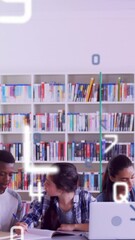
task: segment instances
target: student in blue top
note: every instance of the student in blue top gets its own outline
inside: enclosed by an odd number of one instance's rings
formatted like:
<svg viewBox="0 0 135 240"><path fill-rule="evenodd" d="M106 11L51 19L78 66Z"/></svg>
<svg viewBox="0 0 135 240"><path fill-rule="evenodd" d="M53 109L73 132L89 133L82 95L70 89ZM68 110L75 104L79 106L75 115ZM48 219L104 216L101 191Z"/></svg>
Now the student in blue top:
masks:
<svg viewBox="0 0 135 240"><path fill-rule="evenodd" d="M97 197L97 201L102 202L106 202L113 201L113 186L114 182L126 182L128 186L129 194L128 201L135 201L135 190L134 186L135 180L135 173L132 161L125 155L118 155L109 161L104 175L103 178L102 191ZM122 186L118 186L117 189L117 199L120 199L120 194L124 194L125 188Z"/></svg>
<svg viewBox="0 0 135 240"><path fill-rule="evenodd" d="M45 186L45 190L44 195L41 202L35 201L32 204L32 209L29 214L25 215L21 221L17 223L18 226L22 226L25 230L33 223L37 225L40 218L41 218L41 229L57 230L74 231L72 230L88 231L89 219L89 206L91 201L95 201L90 192L79 188L78 185L78 174L76 168L73 164L69 163L56 163L52 165L58 168L58 173L52 174L48 174L46 177Z"/></svg>

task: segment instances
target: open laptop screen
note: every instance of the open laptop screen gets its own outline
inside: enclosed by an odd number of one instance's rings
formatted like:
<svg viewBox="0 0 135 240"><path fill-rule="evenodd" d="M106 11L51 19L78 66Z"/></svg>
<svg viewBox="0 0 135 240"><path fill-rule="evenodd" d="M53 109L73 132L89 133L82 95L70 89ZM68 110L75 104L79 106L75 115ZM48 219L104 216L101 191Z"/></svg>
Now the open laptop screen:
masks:
<svg viewBox="0 0 135 240"><path fill-rule="evenodd" d="M135 239L135 202L124 203L108 202L93 202L91 203L90 204L90 214L89 235L89 239Z"/></svg>

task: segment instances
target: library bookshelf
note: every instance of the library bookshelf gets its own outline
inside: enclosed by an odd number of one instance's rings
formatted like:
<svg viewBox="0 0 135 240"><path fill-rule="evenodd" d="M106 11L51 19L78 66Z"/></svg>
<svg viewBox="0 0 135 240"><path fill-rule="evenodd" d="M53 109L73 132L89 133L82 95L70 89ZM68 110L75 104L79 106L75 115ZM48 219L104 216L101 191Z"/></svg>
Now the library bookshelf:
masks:
<svg viewBox="0 0 135 240"><path fill-rule="evenodd" d="M30 125L31 142L31 164L50 164L58 161L62 162L67 161L75 164L79 173L80 186L89 188L94 195L98 193L100 189L100 177L107 163L112 156L120 153L128 155L134 162L134 141L135 143L134 112L135 107L134 98L134 73L116 73L102 74L102 83L99 74L70 73L68 74L9 74L11 75L1 74L0 79L0 149L6 149L12 152L16 160L16 174L14 175L11 187L18 191L24 200L28 200L30 181L36 189L39 179L44 186L45 176L30 174L25 173L23 169L24 160L23 155L23 127L26 123ZM112 139L105 139L106 134L111 135L113 134L118 136L118 142L109 152L105 153L105 149L112 143Z"/></svg>

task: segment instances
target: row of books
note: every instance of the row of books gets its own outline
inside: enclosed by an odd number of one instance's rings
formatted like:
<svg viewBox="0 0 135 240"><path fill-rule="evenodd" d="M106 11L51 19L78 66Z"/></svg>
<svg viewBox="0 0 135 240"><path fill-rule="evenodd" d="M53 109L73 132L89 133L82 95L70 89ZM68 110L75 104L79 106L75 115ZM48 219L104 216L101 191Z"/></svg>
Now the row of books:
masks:
<svg viewBox="0 0 135 240"><path fill-rule="evenodd" d="M68 142L67 149L67 159L70 161L82 161L89 162L98 161L100 160L99 156L100 156L100 146L99 142L88 142L84 140L80 141L82 142ZM118 154L123 154L127 156L133 161L134 161L134 143L118 143L113 146L109 151L105 152L106 149L111 145L112 145L112 141L107 141L104 139L102 139L102 147L101 145L102 158L101 160L108 161Z"/></svg>
<svg viewBox="0 0 135 240"><path fill-rule="evenodd" d="M30 113L2 113L0 115L0 131L10 131L8 132L17 131L22 131L24 126L28 124L30 124Z"/></svg>
<svg viewBox="0 0 135 240"><path fill-rule="evenodd" d="M67 160L70 161L89 161L87 162L99 161L99 156L100 148L99 141L90 142L85 140L80 140L82 141L76 141L68 142L67 145ZM48 142L41 141L41 142L34 143L33 148L33 161L66 161L65 142L56 141L52 141ZM105 151L111 144L112 146L112 141L108 141L104 139L102 139L102 160L107 161L109 161L112 157L117 155L120 154L124 154L128 156L133 162L134 160L134 143L132 142L120 143L116 143L106 154ZM4 149L12 153L16 161L23 161L23 143L17 142L19 143L0 143L0 150Z"/></svg>
<svg viewBox="0 0 135 240"><path fill-rule="evenodd" d="M50 142L46 142L40 141L42 142L36 143L33 146L33 160L36 161L64 161L65 159L65 142L56 141ZM18 142L15 143L0 143L0 150L6 150L12 153L16 161L24 161L23 154L23 143Z"/></svg>
<svg viewBox="0 0 135 240"><path fill-rule="evenodd" d="M127 83L120 82L116 83L103 83L101 86L101 100L104 101L116 102L117 101L123 102L124 101L130 101L130 102L134 101L134 83ZM94 83L94 81L95 80L91 79L89 84L81 83L69 83L68 86L68 101L71 102L99 102L99 95L100 87L99 83Z"/></svg>
<svg viewBox="0 0 135 240"><path fill-rule="evenodd" d="M86 102L93 101L97 101L97 99L96 99L98 95L97 92L98 94L98 84L97 87L94 83L94 78L91 78L89 84L79 83L69 83L68 86L68 100L71 101L82 101ZM94 90L95 90L97 91L94 92ZM93 89L93 92L92 90Z"/></svg>
<svg viewBox="0 0 135 240"><path fill-rule="evenodd" d="M54 82L47 83L43 82L40 83L42 84L34 84L33 98L35 102L64 102L65 100L65 84L62 84Z"/></svg>
<svg viewBox="0 0 135 240"><path fill-rule="evenodd" d="M79 180L79 181L78 185L83 188L91 189L92 191L97 190L99 190L100 182L100 173L98 172L78 172ZM34 174L33 177L33 188L34 186L33 190L37 190L38 183L40 180L42 188L44 191L44 185L46 177L46 175L38 174Z"/></svg>
<svg viewBox="0 0 135 240"><path fill-rule="evenodd" d="M79 173L79 186L83 188L88 189L92 191L99 191L100 189L100 173L98 172L82 172L84 173Z"/></svg>
<svg viewBox="0 0 135 240"><path fill-rule="evenodd" d="M82 142L78 142L72 141L74 142L68 142L67 149L67 159L70 161L86 161L86 160L90 162L95 161L99 161L99 155L100 149L99 142L91 143L93 142L87 142L84 140L80 141Z"/></svg>
<svg viewBox="0 0 135 240"><path fill-rule="evenodd" d="M50 142L41 142L34 144L34 148L33 151L35 158L34 160L37 161L35 160L44 161L64 161L65 159L65 144L64 142L56 141L52 141Z"/></svg>
<svg viewBox="0 0 135 240"><path fill-rule="evenodd" d="M100 122L99 121L99 113L98 111L94 113L68 113L67 116L67 130L70 131L99 131ZM39 131L65 131L65 111L63 110L58 110L58 113L40 113L33 116L33 127L36 132ZM114 112L116 113L102 113L102 117L101 122L103 132L104 131L134 131L134 113L118 113ZM4 114L0 114L0 131L19 131L23 130L23 126L27 124L30 124L30 113L6 113Z"/></svg>
<svg viewBox="0 0 135 240"><path fill-rule="evenodd" d="M13 173L11 181L9 185L9 188L11 188L15 190L28 190L30 189L30 185L32 185L33 189L32 188L33 192L38 190L37 186L38 188L38 182L42 182L41 183L42 190L44 190L44 186L46 178L46 175L44 174L39 174L25 173L23 169L21 168L20 168L14 173Z"/></svg>
<svg viewBox="0 0 135 240"><path fill-rule="evenodd" d="M32 88L30 84L1 84L0 87L0 102L19 102L17 101L24 102L30 102L32 98Z"/></svg>
<svg viewBox="0 0 135 240"><path fill-rule="evenodd" d="M116 83L110 82L112 83L102 83L101 88L101 100L104 101L113 101L111 102L120 101L120 102L127 101L134 101L134 83L125 83L119 78ZM68 101L71 102L98 102L99 100L99 95L100 87L99 83L95 83L95 82L94 78L91 78L89 84L81 82L82 83L68 83ZM65 100L65 84L53 82L48 83L44 82L41 82L41 83L33 85L33 98L35 102L64 102ZM23 102L21 101L27 102L31 102L32 98L32 88L31 84L0 84L0 101L3 102L14 102L12 101L19 102Z"/></svg>
<svg viewBox="0 0 135 240"><path fill-rule="evenodd" d="M105 151L110 145L111 143L112 145L112 141L106 141L104 138L102 141L102 159L106 161L108 161L113 158L112 157L116 156L120 154L123 154L127 156L132 160L130 161L134 161L134 142L120 143L115 144L106 154Z"/></svg>
<svg viewBox="0 0 135 240"><path fill-rule="evenodd" d="M38 186L38 182L41 182L41 186L43 191L44 191L44 186L46 178L46 175L44 174L33 174L32 177L33 190L36 191Z"/></svg>
<svg viewBox="0 0 135 240"><path fill-rule="evenodd" d="M11 183L10 183L9 187L15 190L29 190L29 187L31 183L33 187L33 192L36 192L38 188L38 182L41 182L42 191L44 191L44 186L46 178L46 175L44 174L27 174L23 172L23 169L18 169L18 172L14 173L12 177ZM79 177L79 186L83 188L87 188L93 190L99 190L99 186L100 176L99 172L84 172L82 173L78 173Z"/></svg>
<svg viewBox="0 0 135 240"><path fill-rule="evenodd" d="M134 100L134 83L124 83L120 82L118 83L103 83L101 87L101 97L102 101L109 101L116 102L114 101L126 102L124 101L129 102L133 102Z"/></svg>
<svg viewBox="0 0 135 240"><path fill-rule="evenodd" d="M110 132L119 131L134 131L134 113L102 113L102 117L101 122L100 124L99 115L99 112L94 112L96 113L68 113L67 116L67 130L70 131L74 132L79 131L93 131L97 132L99 131L99 127L100 125L101 124L103 132L104 131L112 131Z"/></svg>
<svg viewBox="0 0 135 240"><path fill-rule="evenodd" d="M30 183L31 185L31 175L26 173L25 173L23 169L17 169L19 170L12 175L12 179L9 185L9 187L15 190L28 190L29 188Z"/></svg>
<svg viewBox="0 0 135 240"><path fill-rule="evenodd" d="M17 143L0 143L0 150L6 150L10 152L11 152L14 157L16 161L23 161L23 143L19 142L15 142Z"/></svg>
<svg viewBox="0 0 135 240"><path fill-rule="evenodd" d="M37 113L37 114L33 116L33 123L35 124L33 124L35 132L36 131L65 131L65 111L63 110L58 110L58 112L56 113Z"/></svg>

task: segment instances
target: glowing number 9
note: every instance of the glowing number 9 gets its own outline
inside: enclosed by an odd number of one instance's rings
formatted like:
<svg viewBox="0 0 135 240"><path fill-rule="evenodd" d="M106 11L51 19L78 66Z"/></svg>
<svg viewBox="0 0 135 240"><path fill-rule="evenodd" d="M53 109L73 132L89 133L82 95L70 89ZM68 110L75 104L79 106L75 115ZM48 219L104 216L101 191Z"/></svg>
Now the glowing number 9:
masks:
<svg viewBox="0 0 135 240"><path fill-rule="evenodd" d="M20 24L25 23L29 21L31 17L32 13L32 0L2 0L3 2L8 3L23 3L24 5L24 14L21 16L0 16L0 23L4 23L13 24L11 23Z"/></svg>

